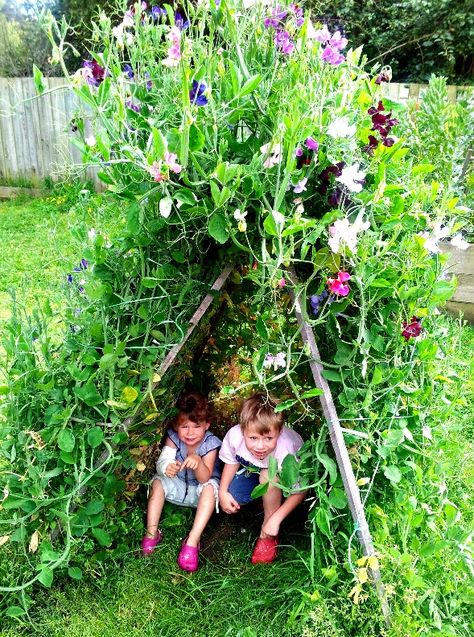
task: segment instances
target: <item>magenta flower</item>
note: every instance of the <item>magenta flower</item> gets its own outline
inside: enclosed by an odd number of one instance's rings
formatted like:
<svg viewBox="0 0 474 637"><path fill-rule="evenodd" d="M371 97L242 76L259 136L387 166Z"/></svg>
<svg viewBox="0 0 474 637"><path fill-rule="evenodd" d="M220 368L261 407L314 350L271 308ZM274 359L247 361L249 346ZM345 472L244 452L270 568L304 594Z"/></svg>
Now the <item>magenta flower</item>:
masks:
<svg viewBox="0 0 474 637"><path fill-rule="evenodd" d="M323 50L321 55L321 59L326 62L334 66L341 64L345 60L345 56L339 52L339 50L333 48L328 44Z"/></svg>
<svg viewBox="0 0 474 637"><path fill-rule="evenodd" d="M421 320L414 315L409 323L408 321L403 321L403 326L402 335L408 342L412 337L414 338L419 336L423 330L421 324Z"/></svg>
<svg viewBox="0 0 474 637"><path fill-rule="evenodd" d="M304 151L303 150L302 148L298 146L295 151L295 155L296 157L300 157L302 156Z"/></svg>
<svg viewBox="0 0 474 637"><path fill-rule="evenodd" d="M330 292L336 295L344 297L348 295L350 291L350 286L345 284L352 276L347 272L339 271L336 279L328 278L327 283Z"/></svg>
<svg viewBox="0 0 474 637"><path fill-rule="evenodd" d="M314 151L315 152L317 152L319 148L319 144L318 141L311 137L309 137L305 140L305 144L307 148Z"/></svg>

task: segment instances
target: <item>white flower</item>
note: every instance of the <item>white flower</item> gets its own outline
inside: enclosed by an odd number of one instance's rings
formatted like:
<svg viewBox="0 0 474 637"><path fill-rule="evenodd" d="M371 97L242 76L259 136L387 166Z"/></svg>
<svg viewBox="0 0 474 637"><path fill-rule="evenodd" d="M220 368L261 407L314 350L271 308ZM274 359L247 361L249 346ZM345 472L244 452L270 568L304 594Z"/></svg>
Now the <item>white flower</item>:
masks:
<svg viewBox="0 0 474 637"><path fill-rule="evenodd" d="M165 197L160 200L159 205L159 209L160 215L166 219L170 216L173 201L171 197Z"/></svg>
<svg viewBox="0 0 474 637"><path fill-rule="evenodd" d="M355 164L351 166L344 167L341 172L341 176L336 177L336 181L338 181L348 188L352 192L361 192L362 188L362 184L360 182L365 179L366 173L359 171L359 164Z"/></svg>
<svg viewBox="0 0 474 637"><path fill-rule="evenodd" d="M339 253L341 249L341 244L346 246L353 253L355 252L357 244L357 234L368 229L370 226L370 221L362 222L362 214L359 215L352 225L347 218L336 220L333 225L329 227L329 231L330 237L328 241L328 244L333 253Z"/></svg>
<svg viewBox="0 0 474 637"><path fill-rule="evenodd" d="M245 232L247 228L247 224L245 218L247 216L247 212L241 212L240 209L236 209L233 215L235 220L238 221L238 227L239 231L244 232Z"/></svg>
<svg viewBox="0 0 474 637"><path fill-rule="evenodd" d="M96 139L94 135L91 135L85 138L85 144L90 147L92 147L96 145Z"/></svg>
<svg viewBox="0 0 474 637"><path fill-rule="evenodd" d="M88 237L89 241L93 241L94 240L96 236L96 232L95 228L90 228L88 231Z"/></svg>
<svg viewBox="0 0 474 637"><path fill-rule="evenodd" d="M283 226L285 221L285 217L282 213L278 212L280 211L272 210L272 215L274 220L277 225L279 225Z"/></svg>
<svg viewBox="0 0 474 637"><path fill-rule="evenodd" d="M263 362L263 367L267 369L273 367L274 371L277 371L278 368L286 368L286 356L285 352L279 352L274 356L271 354L267 353Z"/></svg>
<svg viewBox="0 0 474 637"><path fill-rule="evenodd" d="M456 248L462 250L464 250L468 249L470 244L468 242L464 240L461 233L459 233L452 237L452 238L450 242L452 246Z"/></svg>
<svg viewBox="0 0 474 637"><path fill-rule="evenodd" d="M264 155L270 154L265 160L263 164L263 168L271 168L281 162L281 155L282 149L281 144L276 144L268 143L260 147L260 152Z"/></svg>
<svg viewBox="0 0 474 637"><path fill-rule="evenodd" d="M439 240L434 236L428 235L430 234L426 232L422 232L418 234L423 240L424 238L423 246L427 251L433 254L440 253L440 249L437 242Z"/></svg>
<svg viewBox="0 0 474 637"><path fill-rule="evenodd" d="M349 119L346 115L333 121L329 126L327 132L329 136L336 138L340 138L347 137L355 135L356 129L356 125L349 125Z"/></svg>

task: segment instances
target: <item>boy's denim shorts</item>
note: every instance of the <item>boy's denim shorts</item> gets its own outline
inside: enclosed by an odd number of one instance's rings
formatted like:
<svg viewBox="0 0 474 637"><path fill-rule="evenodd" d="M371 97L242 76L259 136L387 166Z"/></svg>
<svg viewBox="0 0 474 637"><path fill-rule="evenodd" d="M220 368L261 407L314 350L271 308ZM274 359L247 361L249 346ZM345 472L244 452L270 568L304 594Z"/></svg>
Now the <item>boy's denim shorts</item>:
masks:
<svg viewBox="0 0 474 637"><path fill-rule="evenodd" d="M252 501L251 494L253 490L259 483L259 473L249 471L242 467L235 475L229 486L228 491L239 504L247 504Z"/></svg>

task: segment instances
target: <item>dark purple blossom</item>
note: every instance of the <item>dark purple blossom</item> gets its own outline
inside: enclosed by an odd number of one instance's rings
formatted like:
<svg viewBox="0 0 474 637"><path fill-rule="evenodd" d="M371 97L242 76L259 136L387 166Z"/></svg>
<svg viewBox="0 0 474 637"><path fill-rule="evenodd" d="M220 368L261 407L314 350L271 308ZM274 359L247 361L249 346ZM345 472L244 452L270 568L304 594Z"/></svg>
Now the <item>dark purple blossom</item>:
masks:
<svg viewBox="0 0 474 637"><path fill-rule="evenodd" d="M325 288L320 295L310 295L310 304L313 312L316 316L320 310L320 306L328 299L329 295L328 291Z"/></svg>
<svg viewBox="0 0 474 637"><path fill-rule="evenodd" d="M379 85L383 82L390 82L392 78L392 73L390 69L388 69L390 68L382 70L382 71L377 77L375 81L376 84Z"/></svg>
<svg viewBox="0 0 474 637"><path fill-rule="evenodd" d="M83 63L83 75L87 83L91 86L98 87L105 78L108 72L102 67L94 60L85 60Z"/></svg>
<svg viewBox="0 0 474 637"><path fill-rule="evenodd" d="M134 73L133 69L130 64L126 63L123 68L124 72L127 76L129 79L133 79L135 74Z"/></svg>
<svg viewBox="0 0 474 637"><path fill-rule="evenodd" d="M176 11L175 14L175 25L180 29L178 30L182 31L188 28L190 23L189 24L189 20L186 20L184 16L178 11Z"/></svg>
<svg viewBox="0 0 474 637"><path fill-rule="evenodd" d="M193 80L192 87L189 93L190 100L192 104L196 104L198 106L204 106L208 104L208 100L205 94L206 88L207 88L205 83L199 82L197 80Z"/></svg>
<svg viewBox="0 0 474 637"><path fill-rule="evenodd" d="M72 274L67 274L66 279L66 280L68 284L72 284L73 282L73 278Z"/></svg>
<svg viewBox="0 0 474 637"><path fill-rule="evenodd" d="M415 316L413 316L410 321L403 321L403 326L402 335L408 342L412 337L414 338L419 336L423 330L420 319Z"/></svg>
<svg viewBox="0 0 474 637"><path fill-rule="evenodd" d="M388 147L392 146L396 141L388 136L392 128L399 123L397 119L393 118L391 111L384 115L385 107L382 101L380 100L377 106L370 107L367 112L371 116L372 122L372 130L379 133L382 144ZM363 149L371 153L377 145L377 141L375 137L371 135L369 138L369 144Z"/></svg>

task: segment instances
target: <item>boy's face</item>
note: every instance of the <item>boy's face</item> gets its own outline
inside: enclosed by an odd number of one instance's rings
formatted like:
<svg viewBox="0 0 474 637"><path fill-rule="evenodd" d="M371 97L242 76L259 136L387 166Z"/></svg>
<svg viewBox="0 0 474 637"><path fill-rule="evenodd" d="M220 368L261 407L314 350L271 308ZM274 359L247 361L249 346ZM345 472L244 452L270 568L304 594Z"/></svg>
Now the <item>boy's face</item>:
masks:
<svg viewBox="0 0 474 637"><path fill-rule="evenodd" d="M263 434L258 433L255 427L248 427L243 433L244 440L247 448L257 459L262 460L272 453L275 449L280 432L273 427L267 432Z"/></svg>

